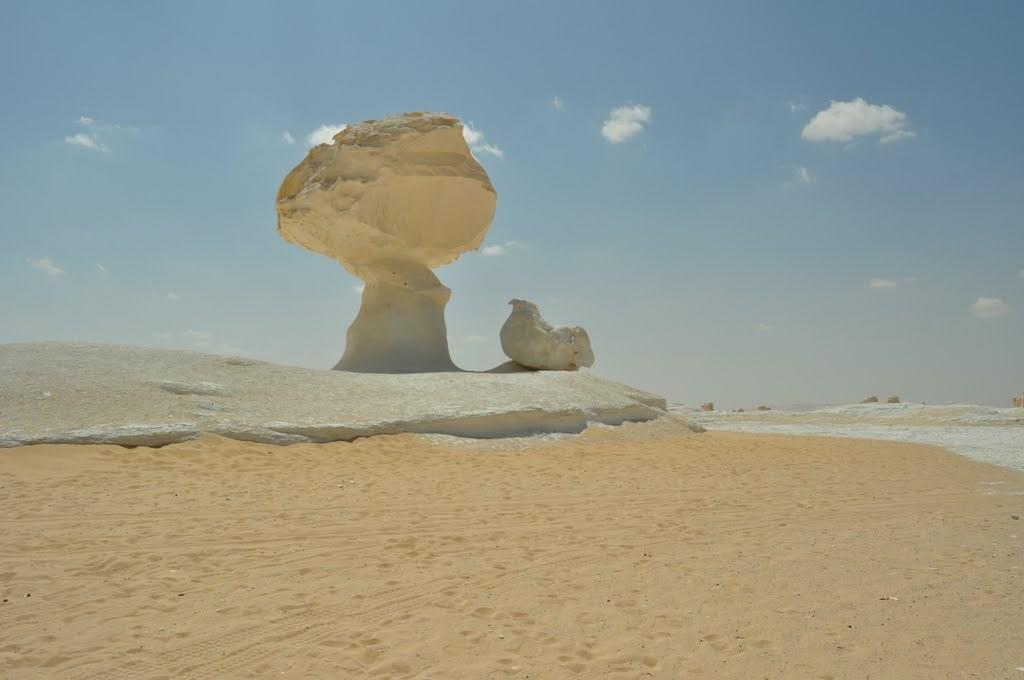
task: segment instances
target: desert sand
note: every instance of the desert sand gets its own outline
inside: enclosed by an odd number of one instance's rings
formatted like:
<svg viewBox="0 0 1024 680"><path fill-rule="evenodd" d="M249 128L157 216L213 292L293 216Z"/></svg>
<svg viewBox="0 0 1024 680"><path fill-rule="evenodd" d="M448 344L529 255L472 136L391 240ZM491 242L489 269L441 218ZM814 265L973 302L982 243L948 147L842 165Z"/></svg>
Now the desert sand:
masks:
<svg viewBox="0 0 1024 680"><path fill-rule="evenodd" d="M415 677L420 678L991 678L1024 677L1024 474L912 444L737 433L690 433L680 421L661 419L651 423L591 428L582 435L486 442L410 434L281 447L209 436L161 448L45 445L0 449L0 667L5 678Z"/></svg>

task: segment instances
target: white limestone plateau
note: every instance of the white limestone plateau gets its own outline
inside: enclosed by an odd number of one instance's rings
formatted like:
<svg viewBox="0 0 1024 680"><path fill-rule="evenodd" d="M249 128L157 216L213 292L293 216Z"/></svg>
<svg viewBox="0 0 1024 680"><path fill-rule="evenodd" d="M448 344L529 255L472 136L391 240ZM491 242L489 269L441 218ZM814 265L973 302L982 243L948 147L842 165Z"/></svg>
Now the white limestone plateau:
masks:
<svg viewBox="0 0 1024 680"><path fill-rule="evenodd" d="M670 411L710 430L796 435L874 439L926 444L944 447L967 457L1024 471L1024 408L1002 408L965 404L928 405L916 403L870 403L799 409L775 409L758 412L723 411L705 412L680 406L670 406Z"/></svg>
<svg viewBox="0 0 1024 680"><path fill-rule="evenodd" d="M430 270L455 260L463 252L480 248L496 209L496 193L487 175L468 149L459 120L443 114L410 113L399 116L350 125L335 136L332 144L318 144L284 180L277 195L278 230L283 239L337 260L345 269L365 282L360 311L348 330L345 352L335 368L342 370L391 373L456 370L448 349L444 310L451 293Z"/></svg>
<svg viewBox="0 0 1024 680"><path fill-rule="evenodd" d="M542 318L536 305L526 300L514 299L509 302L513 309L500 331L500 342L505 355L520 365L533 369L574 371L581 367L591 367L595 361L588 334L582 327L553 326Z"/></svg>
<svg viewBox="0 0 1024 680"><path fill-rule="evenodd" d="M395 375L307 369L239 358L180 351L83 343L42 342L0 345L0 447L47 443L159 446L191 439L208 432L236 439L274 444L347 440L371 435L410 432L485 438L580 432L590 423L613 425L667 416L663 398L584 373L560 372L493 372L486 373L452 372Z"/></svg>

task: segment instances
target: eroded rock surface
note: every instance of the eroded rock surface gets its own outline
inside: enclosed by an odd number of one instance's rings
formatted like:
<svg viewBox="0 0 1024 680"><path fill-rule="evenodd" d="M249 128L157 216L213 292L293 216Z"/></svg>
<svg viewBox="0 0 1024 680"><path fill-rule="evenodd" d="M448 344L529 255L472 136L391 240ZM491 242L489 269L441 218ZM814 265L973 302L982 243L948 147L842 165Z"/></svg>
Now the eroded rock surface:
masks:
<svg viewBox="0 0 1024 680"><path fill-rule="evenodd" d="M576 370L581 367L591 367L595 361L589 338L585 330L580 327L553 326L542 318L536 305L526 300L512 299L510 303L514 309L500 330L500 340L503 351L512 360L526 367L541 370Z"/></svg>
<svg viewBox="0 0 1024 680"><path fill-rule="evenodd" d="M480 247L496 209L496 193L485 171L468 150L458 119L441 114L412 113L350 125L334 137L333 144L317 145L285 179L277 195L278 230L283 239L332 258L365 283L360 311L348 330L346 349L336 369L366 372L417 372L455 369L448 350L444 310L451 294L430 269L454 261L462 253Z"/></svg>

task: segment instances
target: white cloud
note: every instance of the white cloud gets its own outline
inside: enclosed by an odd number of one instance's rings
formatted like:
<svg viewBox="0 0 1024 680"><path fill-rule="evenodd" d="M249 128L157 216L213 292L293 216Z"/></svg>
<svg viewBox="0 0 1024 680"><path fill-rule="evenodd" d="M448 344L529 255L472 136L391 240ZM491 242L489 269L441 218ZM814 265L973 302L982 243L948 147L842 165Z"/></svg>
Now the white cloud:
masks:
<svg viewBox="0 0 1024 680"><path fill-rule="evenodd" d="M105 273L107 270L105 266L97 263L96 266L99 271Z"/></svg>
<svg viewBox="0 0 1024 680"><path fill-rule="evenodd" d="M979 297L971 306L972 313L976 318L983 319L990 319L1004 317L1008 315L1010 310L1009 306L1002 300L998 298Z"/></svg>
<svg viewBox="0 0 1024 680"><path fill-rule="evenodd" d="M501 159L504 159L504 151L496 145L488 144L482 144L472 148L474 151L489 154Z"/></svg>
<svg viewBox="0 0 1024 680"><path fill-rule="evenodd" d="M282 134L282 141L285 143L290 145L295 143L295 139L293 135L286 129Z"/></svg>
<svg viewBox="0 0 1024 680"><path fill-rule="evenodd" d="M79 124L86 127L91 126L96 122L94 118L86 116L80 116L78 120Z"/></svg>
<svg viewBox="0 0 1024 680"><path fill-rule="evenodd" d="M764 334L770 333L776 329L774 325L762 322L762 323L757 324L756 328L757 332Z"/></svg>
<svg viewBox="0 0 1024 680"><path fill-rule="evenodd" d="M861 98L846 102L832 100L828 108L819 112L807 123L800 135L806 140L816 142L832 141L841 142L849 142L858 137L877 135L882 143L886 143L914 137L916 133L907 127L907 115L890 106L870 104Z"/></svg>
<svg viewBox="0 0 1024 680"><path fill-rule="evenodd" d="M566 108L564 102L559 96L555 96L552 100L551 104L553 108L557 111L562 111Z"/></svg>
<svg viewBox="0 0 1024 680"><path fill-rule="evenodd" d="M608 119L604 121L601 131L602 136L611 143L620 143L628 140L643 131L645 125L649 122L651 114L651 108L644 105L627 105L616 108L611 111Z"/></svg>
<svg viewBox="0 0 1024 680"><path fill-rule="evenodd" d="M794 102L787 102L787 105L791 113L797 113L806 110L806 106L802 104Z"/></svg>
<svg viewBox="0 0 1024 680"><path fill-rule="evenodd" d="M306 140L307 146L311 147L323 144L333 144L335 135L347 128L347 124L324 124L319 127L307 135Z"/></svg>
<svg viewBox="0 0 1024 680"><path fill-rule="evenodd" d="M111 151L105 146L93 135L85 133L75 133L77 134L66 136L64 139L65 143L104 152Z"/></svg>
<svg viewBox="0 0 1024 680"><path fill-rule="evenodd" d="M491 244L483 247L480 252L485 256L502 256L507 254L511 249L522 246L522 244L516 241L507 241L500 244Z"/></svg>
<svg viewBox="0 0 1024 680"><path fill-rule="evenodd" d="M181 297L177 294L173 292L168 292L165 298L173 302L177 302L181 300Z"/></svg>
<svg viewBox="0 0 1024 680"><path fill-rule="evenodd" d="M907 276L903 278L904 283L910 284L914 284L918 282L918 277L914 276Z"/></svg>
<svg viewBox="0 0 1024 680"><path fill-rule="evenodd" d="M34 268L44 272L51 276L62 276L67 275L65 271L54 264L52 260L48 257L41 258L27 258L27 262Z"/></svg>
<svg viewBox="0 0 1024 680"><path fill-rule="evenodd" d="M468 145L472 146L481 142L483 138L483 133L473 127L470 123L463 123L463 135L465 140Z"/></svg>
<svg viewBox="0 0 1024 680"><path fill-rule="evenodd" d="M198 346L204 346L209 344L213 337L212 333L205 331L200 331L189 329L182 333L182 337Z"/></svg>
<svg viewBox="0 0 1024 680"><path fill-rule="evenodd" d="M880 289L894 288L898 286L898 283L894 280L883 278L872 278L869 283L869 288Z"/></svg>
<svg viewBox="0 0 1024 680"><path fill-rule="evenodd" d="M816 180L805 166L799 166L794 169L794 181L797 183L803 183L807 184L812 183Z"/></svg>
<svg viewBox="0 0 1024 680"><path fill-rule="evenodd" d="M497 146L489 143L484 143L484 133L478 129L474 128L471 123L465 122L463 125L463 136L467 144L470 148L472 152L492 155L498 158L504 158L504 151Z"/></svg>

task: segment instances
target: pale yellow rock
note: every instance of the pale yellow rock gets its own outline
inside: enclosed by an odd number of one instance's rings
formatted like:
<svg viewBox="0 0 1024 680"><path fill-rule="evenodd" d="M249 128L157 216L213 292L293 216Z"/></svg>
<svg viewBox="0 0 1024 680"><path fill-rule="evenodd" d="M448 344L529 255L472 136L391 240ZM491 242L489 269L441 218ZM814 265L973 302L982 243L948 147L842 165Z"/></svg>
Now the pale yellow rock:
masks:
<svg viewBox="0 0 1024 680"><path fill-rule="evenodd" d="M1024 408L1024 394L1013 398L1012 403L1013 407Z"/></svg>
<svg viewBox="0 0 1024 680"><path fill-rule="evenodd" d="M701 411L710 412L715 410L714 403L712 402L705 402L700 407Z"/></svg>
<svg viewBox="0 0 1024 680"><path fill-rule="evenodd" d="M410 113L351 125L335 136L333 144L317 145L285 179L277 195L278 231L284 239L337 260L344 268L365 282L361 310L348 330L346 351L335 368L363 372L417 372L455 369L448 350L444 308L451 294L430 269L454 261L462 253L480 247L496 209L496 194L487 174L469 151L458 119L438 113Z"/></svg>
<svg viewBox="0 0 1024 680"><path fill-rule="evenodd" d="M525 367L543 370L567 370L574 371L581 367L591 367L595 361L588 334L582 327L553 326L542 318L536 305L526 300L514 299L509 302L513 309L500 331L500 340L503 351L512 360Z"/></svg>
<svg viewBox="0 0 1024 680"><path fill-rule="evenodd" d="M861 401L860 403L864 404L875 403L879 403L879 398L876 396L869 396Z"/></svg>

